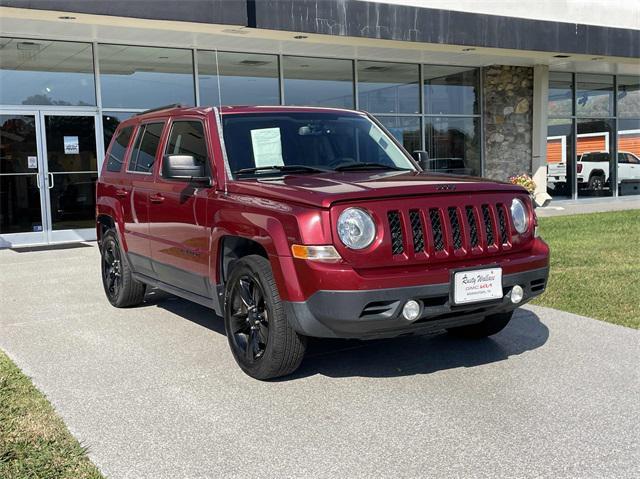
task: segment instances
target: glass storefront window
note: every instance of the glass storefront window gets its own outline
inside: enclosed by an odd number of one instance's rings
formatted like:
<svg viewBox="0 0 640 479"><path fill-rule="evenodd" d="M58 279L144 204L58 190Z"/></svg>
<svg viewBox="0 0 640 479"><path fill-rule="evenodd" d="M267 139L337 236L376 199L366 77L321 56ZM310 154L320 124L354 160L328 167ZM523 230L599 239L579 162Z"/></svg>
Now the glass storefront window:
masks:
<svg viewBox="0 0 640 479"><path fill-rule="evenodd" d="M96 105L93 63L92 45L88 43L2 38L0 42L0 104L9 105L48 105L71 106L91 106Z"/></svg>
<svg viewBox="0 0 640 479"><path fill-rule="evenodd" d="M420 117L405 117L383 116L376 117L384 126L396 139L400 141L408 152L412 154L415 151L421 149L421 143L420 139L421 135L420 126Z"/></svg>
<svg viewBox="0 0 640 479"><path fill-rule="evenodd" d="M617 96L618 106L618 116L627 118L631 117L640 118L640 77L628 76L618 76L618 91Z"/></svg>
<svg viewBox="0 0 640 479"><path fill-rule="evenodd" d="M278 105L280 101L278 63L277 55L242 53L218 52L218 65L216 69L216 53L211 51L198 51L198 70L201 105L219 105L217 72L219 68L220 78L221 100L223 105Z"/></svg>
<svg viewBox="0 0 640 479"><path fill-rule="evenodd" d="M472 175L479 176L481 171L480 130L480 118L474 117L466 118L426 117L425 122L425 146L430 158L430 171L455 174Z"/></svg>
<svg viewBox="0 0 640 479"><path fill-rule="evenodd" d="M425 113L438 115L453 114L466 114L471 115L479 113L479 103L480 99L479 88L479 77L478 68L424 65L423 69L424 77L424 91Z"/></svg>
<svg viewBox="0 0 640 479"><path fill-rule="evenodd" d="M284 100L287 105L299 105L350 108L354 108L353 79L353 60L313 58L293 56L284 56L283 60L284 82Z"/></svg>
<svg viewBox="0 0 640 479"><path fill-rule="evenodd" d="M573 74L561 72L549 72L548 113L548 117L554 117L571 116L573 113Z"/></svg>
<svg viewBox="0 0 640 479"><path fill-rule="evenodd" d="M376 113L420 113L419 86L419 69L417 64L389 63L366 61L358 61L358 89L359 109Z"/></svg>
<svg viewBox="0 0 640 479"><path fill-rule="evenodd" d="M584 117L604 117L613 116L613 76L606 75L584 74L576 74L576 115Z"/></svg>
<svg viewBox="0 0 640 479"><path fill-rule="evenodd" d="M104 138L104 150L106 151L108 148L111 140L119 124L135 115L135 113L131 112L104 112L102 117Z"/></svg>
<svg viewBox="0 0 640 479"><path fill-rule="evenodd" d="M189 105L195 105L192 52L185 49L179 49L101 44L98 47L102 100L103 106L109 108L153 108L174 103Z"/></svg>
<svg viewBox="0 0 640 479"><path fill-rule="evenodd" d="M573 151L573 119L549 119L548 123L547 144L547 193L557 199L567 198L571 196L573 177L573 173L575 166Z"/></svg>
<svg viewBox="0 0 640 479"><path fill-rule="evenodd" d="M618 194L621 196L634 195L640 195L640 119L620 119L618 123L617 140L618 138Z"/></svg>
<svg viewBox="0 0 640 479"><path fill-rule="evenodd" d="M601 119L578 119L577 124L576 151L576 175L578 196L612 196L612 179L610 174L613 164L613 157L614 133L611 120Z"/></svg>

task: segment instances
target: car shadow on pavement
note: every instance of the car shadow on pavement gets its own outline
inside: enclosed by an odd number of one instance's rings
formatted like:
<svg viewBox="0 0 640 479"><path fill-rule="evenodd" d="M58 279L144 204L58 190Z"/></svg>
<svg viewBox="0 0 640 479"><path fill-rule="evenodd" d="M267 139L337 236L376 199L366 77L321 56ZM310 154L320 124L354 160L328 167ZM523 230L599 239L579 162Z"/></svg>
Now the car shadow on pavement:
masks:
<svg viewBox="0 0 640 479"><path fill-rule="evenodd" d="M482 340L470 340L453 337L445 333L426 334L388 339L362 341L358 340L324 339L310 338L307 353L301 367L293 374L275 381L288 381L320 374L329 377L348 377L352 376L375 377L389 377L422 374L463 367L473 367L505 360L509 358L540 347L548 340L549 330L532 311L519 309L507 327L497 335ZM142 307L157 306L211 330L225 336L223 320L210 309L157 290L153 290Z"/></svg>

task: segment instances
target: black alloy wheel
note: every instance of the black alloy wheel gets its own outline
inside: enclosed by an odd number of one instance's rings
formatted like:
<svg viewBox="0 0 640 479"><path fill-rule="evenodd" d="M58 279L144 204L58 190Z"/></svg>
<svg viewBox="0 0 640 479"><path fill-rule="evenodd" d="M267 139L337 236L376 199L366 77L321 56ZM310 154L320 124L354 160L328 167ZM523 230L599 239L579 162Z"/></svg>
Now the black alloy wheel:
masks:
<svg viewBox="0 0 640 479"><path fill-rule="evenodd" d="M248 275L241 275L232 286L230 300L231 314L229 323L231 328L230 332L233 345L242 355L243 359L249 363L254 363L263 357L267 347L269 336L269 313L262 288L254 278Z"/></svg>
<svg viewBox="0 0 640 479"><path fill-rule="evenodd" d="M102 265L102 270L103 282L107 296L112 302L116 301L122 288L122 262L119 247L112 238L107 238L103 246Z"/></svg>

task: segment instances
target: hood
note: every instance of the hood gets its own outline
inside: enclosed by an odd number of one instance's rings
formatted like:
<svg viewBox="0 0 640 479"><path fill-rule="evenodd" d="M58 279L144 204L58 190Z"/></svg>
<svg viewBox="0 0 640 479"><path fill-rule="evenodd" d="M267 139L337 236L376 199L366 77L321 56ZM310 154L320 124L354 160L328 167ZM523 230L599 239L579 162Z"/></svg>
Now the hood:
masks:
<svg viewBox="0 0 640 479"><path fill-rule="evenodd" d="M341 202L396 197L422 196L432 194L448 194L478 192L496 192L500 191L521 193L525 190L521 187L506 183L493 181L481 178L449 175L438 175L421 172L373 171L359 172L334 172L315 174L289 174L277 177L236 180L228 182L228 192L243 194L286 202L294 202L317 207L328 208L336 203Z"/></svg>

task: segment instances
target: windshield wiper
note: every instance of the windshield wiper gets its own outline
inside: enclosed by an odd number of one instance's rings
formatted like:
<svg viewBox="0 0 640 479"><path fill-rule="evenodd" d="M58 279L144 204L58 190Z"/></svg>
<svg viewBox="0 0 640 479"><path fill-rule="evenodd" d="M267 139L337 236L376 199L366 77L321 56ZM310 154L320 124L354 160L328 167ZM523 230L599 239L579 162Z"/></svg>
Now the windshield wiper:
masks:
<svg viewBox="0 0 640 479"><path fill-rule="evenodd" d="M264 172L311 172L309 173L318 172L326 172L331 170L318 167L314 167L305 165L274 165L270 166L266 166L246 168L240 169L232 172L235 175L249 175Z"/></svg>
<svg viewBox="0 0 640 479"><path fill-rule="evenodd" d="M363 169L381 169L396 170L398 171L403 170L407 170L404 168L400 168L396 166L372 162L353 162L339 166L338 166L333 170L338 171L343 171Z"/></svg>

